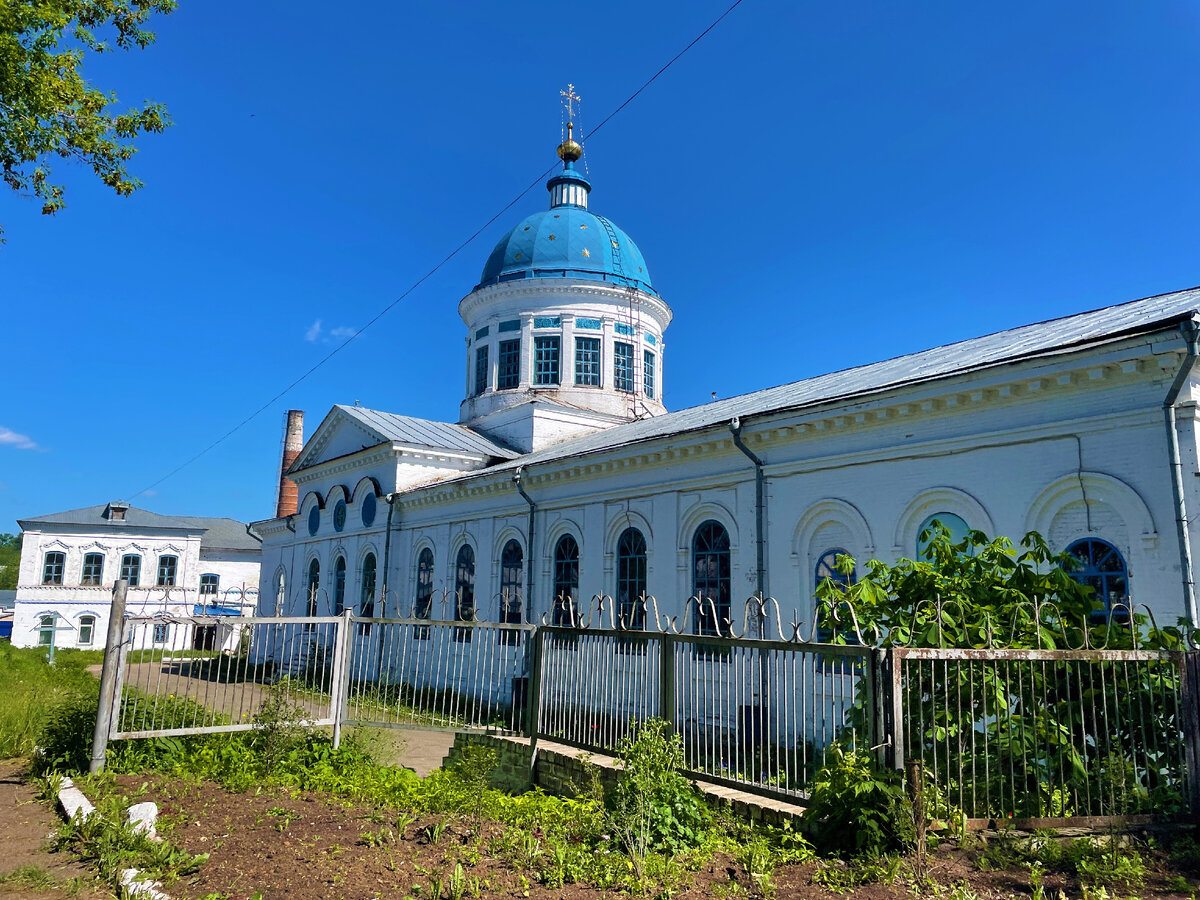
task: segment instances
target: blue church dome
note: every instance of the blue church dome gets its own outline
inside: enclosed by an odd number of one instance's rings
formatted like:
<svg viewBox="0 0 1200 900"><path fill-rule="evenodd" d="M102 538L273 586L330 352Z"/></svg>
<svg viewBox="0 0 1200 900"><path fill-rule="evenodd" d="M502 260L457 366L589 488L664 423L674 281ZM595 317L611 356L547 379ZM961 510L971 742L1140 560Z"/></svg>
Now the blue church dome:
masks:
<svg viewBox="0 0 1200 900"><path fill-rule="evenodd" d="M486 262L477 287L529 278L567 278L602 281L635 288L656 295L644 258L635 243L611 221L586 209L590 183L573 169L569 159L563 172L551 179L547 185L552 197L551 209L528 216L498 242Z"/></svg>

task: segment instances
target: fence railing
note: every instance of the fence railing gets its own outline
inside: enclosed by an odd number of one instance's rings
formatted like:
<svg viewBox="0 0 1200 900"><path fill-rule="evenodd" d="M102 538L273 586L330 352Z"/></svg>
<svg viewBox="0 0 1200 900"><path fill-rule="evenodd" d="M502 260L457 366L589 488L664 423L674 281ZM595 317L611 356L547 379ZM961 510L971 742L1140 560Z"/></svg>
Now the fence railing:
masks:
<svg viewBox="0 0 1200 900"><path fill-rule="evenodd" d="M866 638L852 617L829 617L824 628L783 625L776 606L751 597L738 628L729 613L692 600L684 617L662 616L651 598L623 607L602 596L582 610L571 602L539 623L482 620L475 605L453 596L411 605L404 617L320 616L138 616L124 619L109 738L235 731L254 727L257 711L271 691L299 707L312 725L332 727L336 741L344 725L501 732L612 755L638 721L664 718L681 738L688 774L699 779L805 803L813 777L834 745L870 752L895 769L918 759L931 792L926 802L975 826L1008 819L1047 825L1127 822L1197 808L1200 791L1200 650L1143 648L1128 610L1104 629L1056 627L1047 609L1034 609L1035 648L1004 647L990 629L983 648L897 646Z"/></svg>

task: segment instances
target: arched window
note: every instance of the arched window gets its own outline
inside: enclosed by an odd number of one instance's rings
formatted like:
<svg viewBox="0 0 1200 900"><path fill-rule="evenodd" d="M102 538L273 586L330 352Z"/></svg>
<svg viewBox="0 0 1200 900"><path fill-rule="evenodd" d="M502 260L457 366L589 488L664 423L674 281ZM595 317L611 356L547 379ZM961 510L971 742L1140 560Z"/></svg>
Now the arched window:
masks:
<svg viewBox="0 0 1200 900"><path fill-rule="evenodd" d="M62 585L65 563L65 553L56 551L45 553L42 585Z"/></svg>
<svg viewBox="0 0 1200 900"><path fill-rule="evenodd" d="M360 601L359 605L360 615L364 617L373 617L375 608L376 573L377 565L374 553L368 553L364 559L363 563L360 590Z"/></svg>
<svg viewBox="0 0 1200 900"><path fill-rule="evenodd" d="M333 591L333 615L339 615L343 612L345 603L346 573L346 562L344 557L339 556L335 563Z"/></svg>
<svg viewBox="0 0 1200 900"><path fill-rule="evenodd" d="M103 573L104 555L100 553L89 553L84 556L81 574L81 585L88 586L98 586L102 585Z"/></svg>
<svg viewBox="0 0 1200 900"><path fill-rule="evenodd" d="M318 560L314 558L310 563L308 574L307 589L306 616L312 617L317 615L319 590L320 586L320 565ZM311 624L307 627L311 628Z"/></svg>
<svg viewBox="0 0 1200 900"><path fill-rule="evenodd" d="M431 619L434 570L434 557L431 548L423 548L418 558L416 591L413 614L417 619ZM416 626L414 630L414 638L420 640L427 640L430 636L430 630L428 626Z"/></svg>
<svg viewBox="0 0 1200 900"><path fill-rule="evenodd" d="M176 582L178 563L178 557L171 555L160 555L158 562L157 582L157 586L162 587L174 586Z"/></svg>
<svg viewBox="0 0 1200 900"><path fill-rule="evenodd" d="M464 544L459 550L456 561L455 601L455 620L460 621L473 621L475 617L474 598L475 566L475 556L473 548L468 544ZM456 641L467 642L471 641L471 628L455 628L454 637Z"/></svg>
<svg viewBox="0 0 1200 900"><path fill-rule="evenodd" d="M54 642L55 629L56 623L56 616L52 614L50 615L43 615L39 617L39 646L52 646Z"/></svg>
<svg viewBox="0 0 1200 900"><path fill-rule="evenodd" d="M579 545L572 535L566 534L559 539L555 547L554 556L554 572L552 610L552 625L574 625L577 618L576 604L578 596L579 574Z"/></svg>
<svg viewBox="0 0 1200 900"><path fill-rule="evenodd" d="M505 624L519 624L523 622L523 592L522 583L524 575L523 552L521 545L514 539L505 543L501 556L501 571L499 621ZM515 643L517 632L501 631L501 637L504 642Z"/></svg>
<svg viewBox="0 0 1200 900"><path fill-rule="evenodd" d="M84 615L79 618L78 644L81 646L90 646L93 642L96 617L92 615Z"/></svg>
<svg viewBox="0 0 1200 900"><path fill-rule="evenodd" d="M927 532L935 520L949 530L952 544L962 543L967 537L970 528L962 518L955 514L947 512L937 512L925 519L918 530L916 549L916 560L925 560L924 554L930 543L928 538L923 540L921 536Z"/></svg>
<svg viewBox="0 0 1200 900"><path fill-rule="evenodd" d="M120 578L126 580L129 587L135 587L139 585L141 556L134 554L127 554L122 556L120 571Z"/></svg>
<svg viewBox="0 0 1200 900"><path fill-rule="evenodd" d="M1093 538L1076 541L1067 548L1067 552L1080 561L1083 567L1070 574L1074 580L1094 590L1093 599L1096 605L1093 615L1098 618L1106 618L1115 606L1123 606L1129 603L1128 570L1124 559L1115 546L1103 540ZM1121 609L1120 613L1127 614L1127 609Z"/></svg>
<svg viewBox="0 0 1200 900"><path fill-rule="evenodd" d="M277 576L275 615L282 616L285 609L286 599L286 582L284 570L280 569Z"/></svg>
<svg viewBox="0 0 1200 900"><path fill-rule="evenodd" d="M376 567L376 556L372 553L368 553L363 561L360 585L359 615L368 618L374 617L375 613ZM369 634L371 630L371 623L359 623L359 634Z"/></svg>
<svg viewBox="0 0 1200 900"><path fill-rule="evenodd" d="M647 545L644 537L638 529L630 527L624 530L618 538L617 547L617 579L616 590L617 610L626 628L640 630L645 628L645 609L644 600L647 588Z"/></svg>
<svg viewBox="0 0 1200 900"><path fill-rule="evenodd" d="M728 629L731 606L731 573L730 542L727 530L718 522L709 519L699 526L694 535L692 545L694 578L693 583L693 595L701 604L694 623L695 634L722 636Z"/></svg>
<svg viewBox="0 0 1200 900"><path fill-rule="evenodd" d="M829 644L839 632L845 636L848 643L858 643L857 636L854 632L853 623L847 620L849 613L844 607L836 609L822 608L817 611L819 619L817 641ZM815 566L814 575L814 586L818 587L826 581L832 581L844 589L856 584L856 572L844 573L836 569L837 557L848 554L844 548L832 548L822 553Z"/></svg>

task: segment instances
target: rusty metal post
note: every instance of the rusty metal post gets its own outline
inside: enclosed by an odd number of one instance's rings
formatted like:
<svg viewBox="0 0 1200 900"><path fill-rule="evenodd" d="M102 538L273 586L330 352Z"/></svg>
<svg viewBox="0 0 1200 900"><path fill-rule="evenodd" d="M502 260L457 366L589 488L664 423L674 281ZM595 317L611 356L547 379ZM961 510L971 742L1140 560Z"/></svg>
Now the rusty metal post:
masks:
<svg viewBox="0 0 1200 900"><path fill-rule="evenodd" d="M1179 703L1182 714L1182 727L1184 743L1189 809L1193 820L1200 820L1200 689L1200 651L1194 650L1181 654L1179 667L1180 687Z"/></svg>
<svg viewBox="0 0 1200 900"><path fill-rule="evenodd" d="M891 682L890 700L892 713L891 734L893 766L897 770L902 770L905 758L903 685L902 672L904 656L900 648L890 647L885 651Z"/></svg>
<svg viewBox="0 0 1200 900"><path fill-rule="evenodd" d="M94 774L102 770L105 763L107 745L117 701L117 688L124 636L124 616L127 598L128 584L127 579L120 579L114 584L100 684L100 694L93 740L89 771Z"/></svg>

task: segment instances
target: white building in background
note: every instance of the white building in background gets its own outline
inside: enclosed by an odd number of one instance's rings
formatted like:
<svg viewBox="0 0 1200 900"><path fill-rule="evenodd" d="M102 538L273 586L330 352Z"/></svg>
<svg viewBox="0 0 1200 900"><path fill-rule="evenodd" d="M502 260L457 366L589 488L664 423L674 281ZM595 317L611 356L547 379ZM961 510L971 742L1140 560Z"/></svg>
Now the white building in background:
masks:
<svg viewBox="0 0 1200 900"><path fill-rule="evenodd" d="M722 614L740 619L743 600L759 591L778 600L784 618L812 624L815 588L843 551L861 561L915 556L922 527L935 517L959 533L967 527L1017 539L1033 529L1078 557L1101 606L1132 599L1152 608L1162 624L1195 615L1192 548L1200 541L1195 323L1200 313L1200 290L1186 290L1032 325L674 412L662 407L664 334L673 314L654 287L640 251L618 227L588 210L589 183L573 169L579 147L568 139L559 149L565 170L550 181L551 207L522 221L496 245L475 288L458 304L467 339L466 396L455 425L336 405L283 471L298 487L299 503L252 527L263 539L263 612L455 616L429 604L438 591L455 592L485 620L538 619L552 609L552 598L610 595L626 610L643 591L654 596L662 613L683 617L689 596L711 597ZM712 632L714 622L687 620L686 628Z"/></svg>
<svg viewBox="0 0 1200 900"><path fill-rule="evenodd" d="M60 648L100 649L105 646L113 588L118 577L129 580L127 614L162 617L162 624L146 630L145 646L219 648L223 637L210 628L198 628L172 620L196 614L236 615L251 614L256 606L261 554L260 540L249 533L245 524L232 519L161 515L117 501L107 504L19 520L23 536L12 639L15 646L55 645Z"/></svg>

